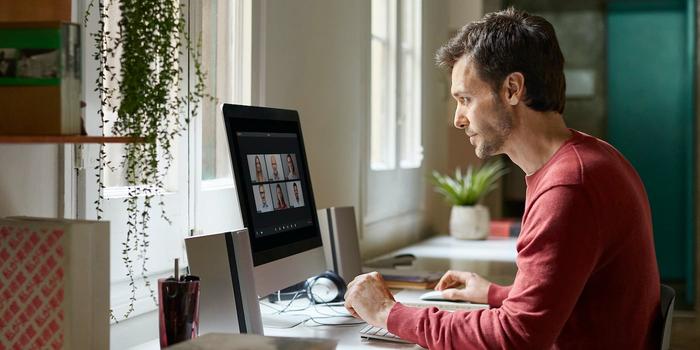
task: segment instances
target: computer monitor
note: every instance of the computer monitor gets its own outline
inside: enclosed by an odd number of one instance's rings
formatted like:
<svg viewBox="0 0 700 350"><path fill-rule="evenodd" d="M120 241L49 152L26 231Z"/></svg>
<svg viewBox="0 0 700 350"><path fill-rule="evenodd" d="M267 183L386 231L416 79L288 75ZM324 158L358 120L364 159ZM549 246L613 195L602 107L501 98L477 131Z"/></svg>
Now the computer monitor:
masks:
<svg viewBox="0 0 700 350"><path fill-rule="evenodd" d="M258 296L264 296L302 281L326 270L322 242L298 113L290 110L223 104L222 108L243 222L249 233L254 265L255 284Z"/></svg>

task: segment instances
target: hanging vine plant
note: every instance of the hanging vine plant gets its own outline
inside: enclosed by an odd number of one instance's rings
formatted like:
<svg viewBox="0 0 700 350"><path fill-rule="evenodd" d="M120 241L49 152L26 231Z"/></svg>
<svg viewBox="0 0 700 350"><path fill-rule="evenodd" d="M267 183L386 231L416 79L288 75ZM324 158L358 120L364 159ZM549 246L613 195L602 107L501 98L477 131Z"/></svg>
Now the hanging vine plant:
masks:
<svg viewBox="0 0 700 350"><path fill-rule="evenodd" d="M157 299L147 276L148 249L150 244L148 230L154 203L159 204L161 217L170 224L163 203L164 178L171 166L176 139L185 129L191 118L197 115L197 107L204 94L205 73L202 71L199 40L195 44L186 31L183 7L175 0L92 0L87 9L85 24L96 1L99 14L98 29L91 34L96 50L94 58L99 64L95 91L99 93L102 106L98 111L103 135L107 132L103 127L109 123L113 126L109 132L114 135L142 138L144 142L126 143L124 155L117 165L108 161L105 145L101 145L96 167L99 195L95 202L98 220L102 218L105 183L103 177L105 167L112 169L122 168L128 188L128 195L124 200L127 210L127 234L122 246L122 257L131 289L130 303L122 318L126 318L134 311L138 274L156 304ZM185 92L180 85L185 71L180 60L185 52L193 60L196 84ZM114 29L110 29L115 22L110 16L112 6L117 6L120 14ZM113 311L110 317L117 322ZM113 115L114 120L107 120L109 115ZM186 108L193 106L188 113Z"/></svg>

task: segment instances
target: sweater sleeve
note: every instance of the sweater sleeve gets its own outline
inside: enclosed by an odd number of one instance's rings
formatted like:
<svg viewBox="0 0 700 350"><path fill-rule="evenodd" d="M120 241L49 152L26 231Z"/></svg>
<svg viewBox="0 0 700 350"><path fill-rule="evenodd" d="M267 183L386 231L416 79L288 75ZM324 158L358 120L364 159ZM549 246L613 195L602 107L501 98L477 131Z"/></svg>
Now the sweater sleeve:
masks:
<svg viewBox="0 0 700 350"><path fill-rule="evenodd" d="M508 295L513 286L501 286L492 282L489 287L488 292L487 301L490 307L494 307L496 308L501 306L503 301Z"/></svg>
<svg viewBox="0 0 700 350"><path fill-rule="evenodd" d="M514 348L543 349L551 347L571 313L602 251L595 215L584 190L578 184L550 188L535 199L526 214L526 220L518 244L516 262L518 269L514 283L501 306L496 308L453 312L441 311L436 308L411 308L398 303L392 308L388 317L388 331L430 349L491 349ZM498 300L499 287L494 287L494 302Z"/></svg>

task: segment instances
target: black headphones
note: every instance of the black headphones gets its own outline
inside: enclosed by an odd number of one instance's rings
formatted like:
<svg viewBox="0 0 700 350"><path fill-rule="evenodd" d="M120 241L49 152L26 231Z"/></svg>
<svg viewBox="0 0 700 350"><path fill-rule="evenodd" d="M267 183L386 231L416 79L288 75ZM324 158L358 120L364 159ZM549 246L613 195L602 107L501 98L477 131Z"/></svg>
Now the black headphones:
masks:
<svg viewBox="0 0 700 350"><path fill-rule="evenodd" d="M305 282L304 286L308 299L315 304L320 304L343 301L347 286L344 280L336 273L330 270L318 275L310 278Z"/></svg>

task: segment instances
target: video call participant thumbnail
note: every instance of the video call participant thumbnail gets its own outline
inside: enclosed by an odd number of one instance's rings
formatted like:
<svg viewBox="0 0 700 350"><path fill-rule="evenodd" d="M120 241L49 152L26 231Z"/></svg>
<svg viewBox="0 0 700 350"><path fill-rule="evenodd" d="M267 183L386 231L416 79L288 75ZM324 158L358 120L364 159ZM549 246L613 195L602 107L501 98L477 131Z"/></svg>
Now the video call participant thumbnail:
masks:
<svg viewBox="0 0 700 350"><path fill-rule="evenodd" d="M271 184L274 188L275 194L274 200L273 202L275 210L280 210L289 208L286 187L284 183Z"/></svg>
<svg viewBox="0 0 700 350"><path fill-rule="evenodd" d="M269 212L273 210L273 198L271 198L270 186L266 184L260 185L253 185L253 191L255 199L256 207L256 211L259 213Z"/></svg>
<svg viewBox="0 0 700 350"><path fill-rule="evenodd" d="M300 181L290 182L286 183L288 192L289 202L289 206L296 208L304 206L304 202L303 195L301 191L301 185Z"/></svg>
<svg viewBox="0 0 700 350"><path fill-rule="evenodd" d="M251 178L251 181L259 183L263 182L268 181L267 172L266 168L264 164L265 160L264 159L264 155L247 155L248 165Z"/></svg>
<svg viewBox="0 0 700 350"><path fill-rule="evenodd" d="M299 178L297 169L296 156L295 154L286 154L282 156L284 156L286 165L284 169L285 177L285 179L290 180L295 180Z"/></svg>
<svg viewBox="0 0 700 350"><path fill-rule="evenodd" d="M283 180L282 165L280 154L269 154L265 156L268 168L269 177L267 178L271 181L278 181Z"/></svg>

